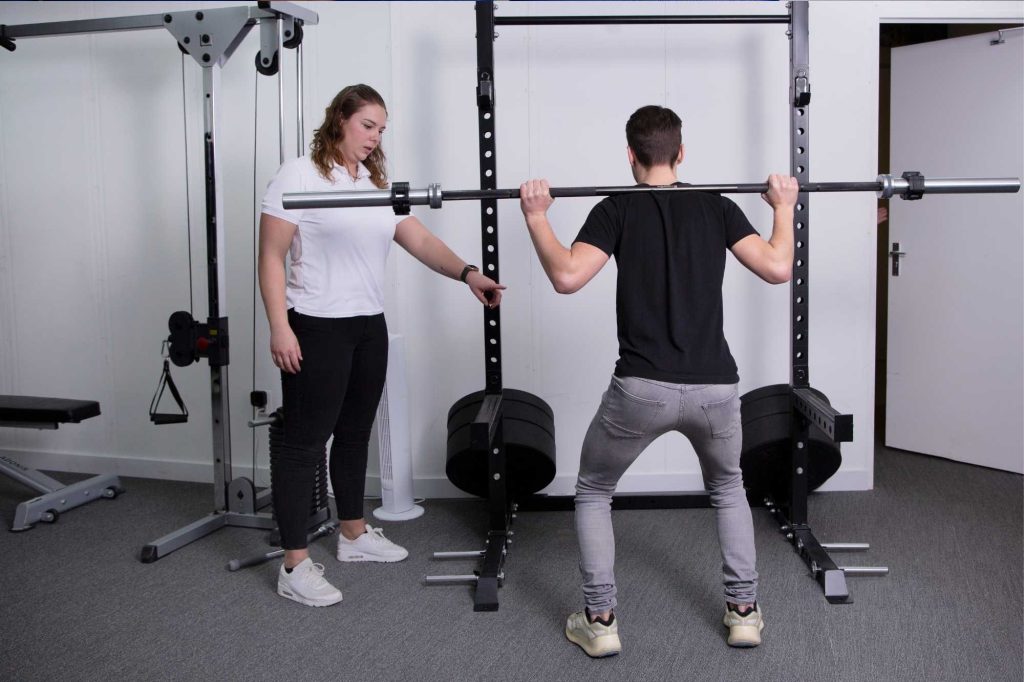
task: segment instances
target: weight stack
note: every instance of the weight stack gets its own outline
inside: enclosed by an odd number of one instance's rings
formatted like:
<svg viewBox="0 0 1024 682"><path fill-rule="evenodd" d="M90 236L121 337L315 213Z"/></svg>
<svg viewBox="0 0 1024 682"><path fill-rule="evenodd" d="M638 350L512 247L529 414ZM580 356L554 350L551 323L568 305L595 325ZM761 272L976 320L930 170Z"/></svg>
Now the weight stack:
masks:
<svg viewBox="0 0 1024 682"><path fill-rule="evenodd" d="M311 501L310 516L315 516L322 510L328 508L328 475L326 449L319 459L314 481L314 488ZM269 427L269 444L271 479L273 481L273 470L275 466L275 461L279 455L282 446L284 417L283 408L279 408L273 413L274 421Z"/></svg>

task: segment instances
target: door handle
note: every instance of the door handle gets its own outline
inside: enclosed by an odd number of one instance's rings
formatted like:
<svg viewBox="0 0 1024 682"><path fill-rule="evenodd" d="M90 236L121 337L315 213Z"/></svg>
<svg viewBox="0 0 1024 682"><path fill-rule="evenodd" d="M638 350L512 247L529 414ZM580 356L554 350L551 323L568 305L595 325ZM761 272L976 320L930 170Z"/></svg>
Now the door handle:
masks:
<svg viewBox="0 0 1024 682"><path fill-rule="evenodd" d="M892 249L888 252L892 260L892 276L896 277L900 276L900 261L901 257L905 256L906 252L900 249L901 245L900 242L892 242Z"/></svg>

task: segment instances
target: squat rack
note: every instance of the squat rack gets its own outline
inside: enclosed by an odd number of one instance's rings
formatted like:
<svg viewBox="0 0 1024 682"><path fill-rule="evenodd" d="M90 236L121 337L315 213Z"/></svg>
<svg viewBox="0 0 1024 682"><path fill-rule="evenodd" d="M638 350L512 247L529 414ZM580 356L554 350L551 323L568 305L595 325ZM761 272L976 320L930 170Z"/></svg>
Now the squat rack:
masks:
<svg viewBox="0 0 1024 682"><path fill-rule="evenodd" d="M790 42L790 139L791 173L800 183L794 215L795 248L790 294L790 383L754 390L740 399L755 412L757 401L779 397L783 403L772 403L768 416L780 416L779 436L754 441L774 458L776 442L783 441L782 477L770 488L764 488L764 481L748 481L748 498L758 486L770 491L765 498L752 500L767 507L821 585L829 603L850 602L845 575L886 575L887 567L837 567L827 552L869 549L865 543L820 544L808 524L807 498L810 490L833 474L829 459L838 467L838 445L833 458L810 452L812 444L852 442L853 415L839 413L809 382L809 192L873 191L883 198L919 199L926 193L988 193L1019 192L1020 178L927 178L913 170L899 176L879 175L874 182L809 182L809 114L808 3L788 3L789 15L705 16L573 16L496 18L492 1L476 2L477 94L481 189L442 192L439 184L412 190L407 182L394 182L388 191L285 193L284 208L332 208L391 205L397 215L407 215L412 204L440 208L445 199L480 201L482 256L485 272L499 281L497 200L518 198L519 190L496 188L495 100L493 43L496 25L787 23ZM484 309L485 390L462 398L449 412L448 473L452 482L469 493L488 496L489 524L485 549L465 552L436 552L434 558L481 558L481 568L473 575L426 576L427 583L476 582L475 610L497 610L497 591L504 577L503 566L513 534L511 526L520 503L523 510L571 510L571 496L528 495L551 481L538 471L549 469L553 477L554 429L552 410L538 397L501 386L500 309ZM553 197L607 196L637 192L765 193L767 186L763 183L644 187L582 187L550 189ZM701 494L615 495L614 508L671 508L709 506L709 495ZM509 484L506 458L510 446L519 446L517 477L533 478L534 488ZM528 422L537 429L531 433L503 428L506 416L514 427ZM542 454L541 459L523 460L523 449Z"/></svg>
<svg viewBox="0 0 1024 682"><path fill-rule="evenodd" d="M259 2L253 5L105 18L0 26L0 46L13 53L16 39L81 34L103 33L164 28L173 36L181 53L191 56L202 69L203 77L205 212L208 302L208 318L205 323L193 322L187 312L186 328L176 330L172 316L171 357L182 367L207 357L210 365L214 512L142 547L140 560L148 564L227 525L272 530L276 525L272 513L257 511L270 504L270 487L257 494L254 483L245 477L234 478L232 465L228 387L229 339L223 252L225 237L221 159L215 152L221 111L217 103L222 68L254 26L260 26L260 48L255 61L256 70L265 75L279 74L280 160L285 154L283 80L279 67L283 48L297 48L298 91L297 96L298 142L301 154L302 138L301 40L303 24L317 25L318 14L289 2ZM326 521L329 513L325 505L311 516L310 526ZM185 347L175 348L175 331L184 331Z"/></svg>
<svg viewBox="0 0 1024 682"><path fill-rule="evenodd" d="M807 191L799 192L794 218L795 241L793 274L790 289L791 336L790 341L790 383L792 390L791 484L789 500L764 500L783 530L822 587L829 603L851 602L844 575L815 536L808 523L807 455L812 423L837 442L852 442L852 415L842 414L815 395L810 386L809 359L809 247L810 217ZM809 182L810 99L808 2L787 2L788 14L763 15L518 16L496 18L494 1L475 2L476 18L478 134L481 190L497 189L495 74L494 44L497 26L648 24L786 24L790 46L790 172L803 187ZM508 498L505 481L505 445L501 436L501 399L502 395L500 309L484 309L485 400L472 426L478 435L473 444L488 458L489 522L486 545L476 577L475 611L498 609L497 590L503 578L503 564L509 548L517 505ZM480 202L482 254L483 268L488 275L499 281L497 199L485 199ZM633 501L617 496L617 507L706 506L707 496L635 496ZM530 508L553 508L542 504Z"/></svg>
<svg viewBox="0 0 1024 682"><path fill-rule="evenodd" d="M394 183L389 192L285 194L285 208L392 205L398 214L408 214L410 204L426 204L439 209L444 198L480 200L482 259L484 272L500 282L497 201L517 195L516 190L497 190L494 52L497 25L700 24L787 24L790 43L790 170L801 185L794 214L795 242L794 263L790 294L791 312L790 443L788 499L777 502L769 497L764 502L822 586L829 603L850 602L844 574L886 574L887 568L839 568L830 558L826 547L817 541L807 522L808 456L812 425L836 443L852 441L852 415L841 414L809 386L809 228L808 191L878 191L890 197L898 188L904 198L917 199L929 185L919 172L905 173L900 180L881 175L875 183L809 183L809 106L810 100L808 3L789 1L787 15L676 15L536 16L496 17L493 0L476 1L477 101L481 190L442 193L438 184L423 190L410 190L408 183ZM486 459L489 527L485 550L435 553L435 558L481 557L481 565L474 575L427 576L427 583L476 582L475 611L492 611L498 608L497 590L504 578L503 566L513 534L511 525L519 506L511 498L507 480L501 357L500 309L484 308L485 389L475 418L470 422L470 448L478 462ZM616 507L650 508L708 506L708 495L615 496ZM976 182L1000 188L982 188L973 181L932 181L933 188L944 187L946 191L1018 191L1019 179L980 180ZM571 498L535 496L522 500L523 509L571 509ZM570 188L556 190L561 197L619 193L629 188ZM708 191L763 191L759 185L730 185ZM836 544L832 549L867 549L867 544Z"/></svg>

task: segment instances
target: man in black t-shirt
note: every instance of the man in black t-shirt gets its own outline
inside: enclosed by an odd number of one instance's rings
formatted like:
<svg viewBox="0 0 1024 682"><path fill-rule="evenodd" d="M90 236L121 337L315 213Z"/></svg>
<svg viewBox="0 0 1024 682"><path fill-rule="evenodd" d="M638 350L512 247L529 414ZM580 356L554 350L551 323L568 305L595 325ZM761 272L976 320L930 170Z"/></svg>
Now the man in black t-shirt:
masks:
<svg viewBox="0 0 1024 682"><path fill-rule="evenodd" d="M586 609L568 618L564 634L592 657L614 655L621 650L614 610L617 604L614 571L614 540L610 511L612 494L625 470L655 438L673 429L688 437L697 454L715 514L722 555L728 643L732 646L758 646L765 623L756 601L757 578L752 520L739 466L742 435L737 370L723 332L722 287L727 250L746 267L769 283L786 283L792 274L794 208L798 190L796 178L771 174L765 199L775 211L771 239L762 239L733 201L719 195L700 192L637 192L608 197L594 207L570 249L562 246L546 218L552 200L546 180L532 180L520 186L521 207L541 264L557 292L567 294L580 290L614 255L618 269L616 300L619 355L610 385L584 439L576 491L576 522ZM647 106L636 111L626 124L627 156L638 187L678 185L676 170L684 155L679 117L667 107Z"/></svg>

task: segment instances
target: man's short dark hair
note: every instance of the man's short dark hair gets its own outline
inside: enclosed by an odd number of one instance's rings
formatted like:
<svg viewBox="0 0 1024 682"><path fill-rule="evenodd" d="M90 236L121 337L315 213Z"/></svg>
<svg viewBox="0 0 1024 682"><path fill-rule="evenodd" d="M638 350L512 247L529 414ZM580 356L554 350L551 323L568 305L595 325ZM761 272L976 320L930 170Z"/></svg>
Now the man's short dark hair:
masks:
<svg viewBox="0 0 1024 682"><path fill-rule="evenodd" d="M626 133L627 143L634 153L639 163L648 168L657 165L673 165L676 161L681 143L681 120L677 114L670 109L656 105L648 105L636 110L630 117L626 125Z"/></svg>

